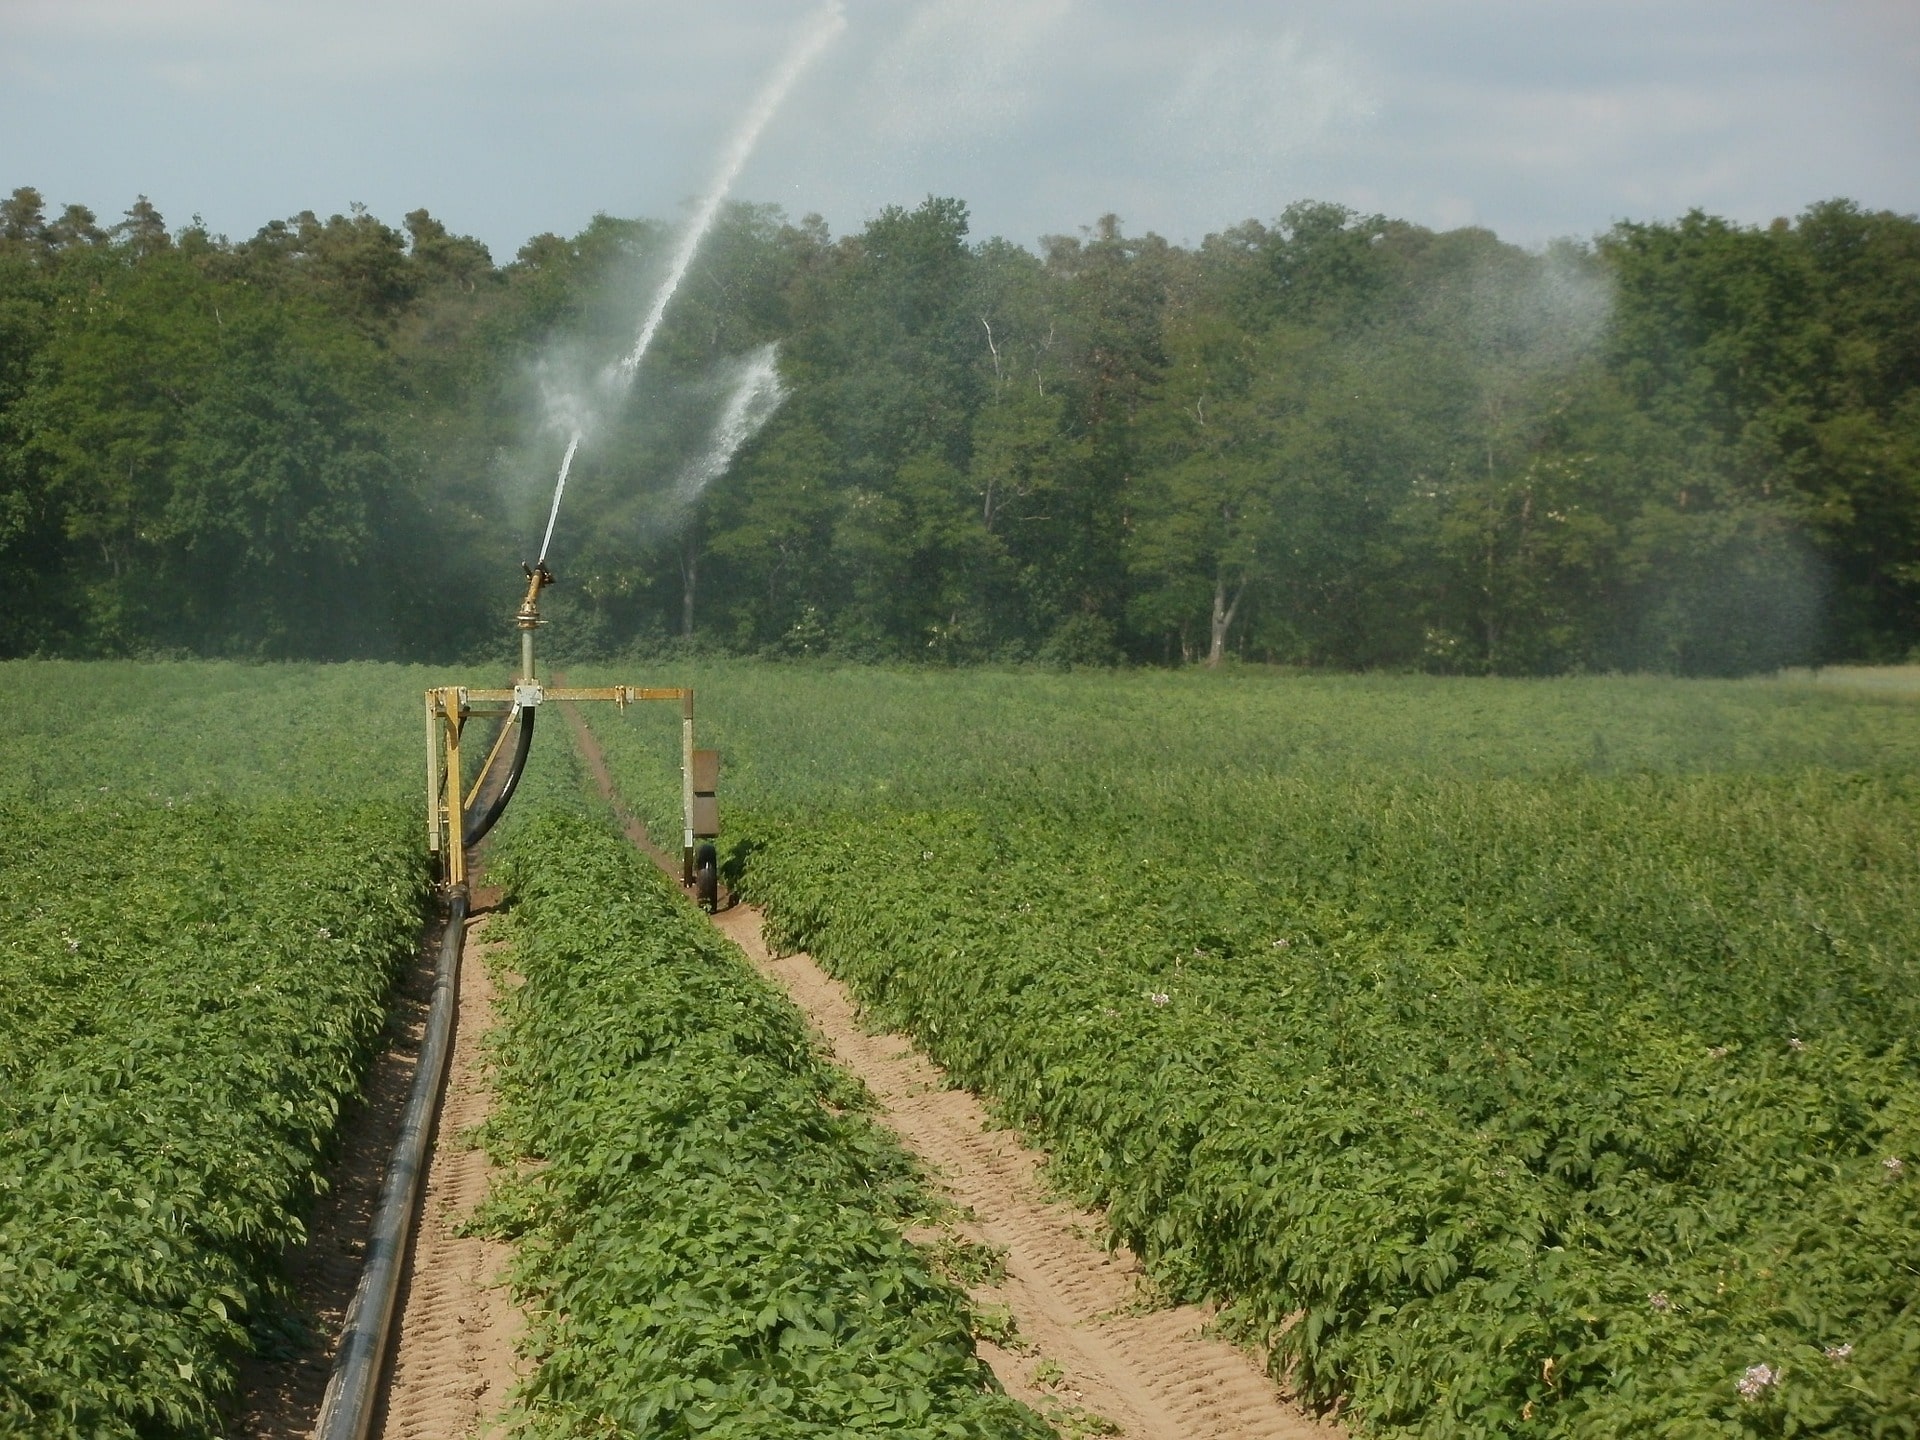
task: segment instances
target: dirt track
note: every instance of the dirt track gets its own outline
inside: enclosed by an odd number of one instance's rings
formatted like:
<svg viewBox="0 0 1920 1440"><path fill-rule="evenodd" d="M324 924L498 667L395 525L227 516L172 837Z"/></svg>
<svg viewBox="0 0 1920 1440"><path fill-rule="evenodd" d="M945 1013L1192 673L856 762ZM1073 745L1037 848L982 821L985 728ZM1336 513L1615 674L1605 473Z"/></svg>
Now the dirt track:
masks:
<svg viewBox="0 0 1920 1440"><path fill-rule="evenodd" d="M1008 1390L1044 1411L1064 1400L1120 1425L1126 1435L1147 1440L1203 1440L1212 1436L1295 1440L1339 1434L1293 1408L1247 1354L1220 1340L1199 1334L1207 1316L1195 1308L1140 1310L1136 1267L1129 1255L1110 1255L1092 1238L1100 1233L1100 1217L1047 1198L1037 1172L1041 1158L1010 1131L991 1128L982 1103L967 1091L948 1088L943 1073L899 1035L873 1035L862 1028L850 995L806 954L773 956L762 942L761 914L751 906L737 905L716 917L716 924L804 1010L838 1062L861 1078L881 1102L884 1120L937 1176L956 1204L975 1218L959 1227L966 1238L1006 1251L1004 1285L974 1291L977 1300L1010 1309L1029 1354L988 1346L981 1347ZM1047 1361L1061 1373L1050 1385L1035 1384L1034 1375Z"/></svg>
<svg viewBox="0 0 1920 1440"><path fill-rule="evenodd" d="M515 1348L522 1321L499 1280L512 1251L500 1242L460 1233L460 1228L486 1195L494 1169L485 1154L466 1142L466 1133L486 1118L491 1101L480 1044L492 1023L494 986L486 960L498 945L485 940L489 914L469 920L453 1049L419 1216L399 1298L398 1322L382 1404L371 1434L391 1440L448 1440L505 1433L496 1421L516 1378Z"/></svg>
<svg viewBox="0 0 1920 1440"><path fill-rule="evenodd" d="M1012 1312L1019 1349L982 1343L981 1350L1009 1392L1068 1423L1102 1417L1136 1440L1326 1440L1343 1433L1293 1407L1249 1355L1201 1332L1207 1316L1193 1307L1153 1310L1141 1305L1136 1267L1129 1255L1110 1255L1093 1238L1102 1232L1099 1217L1047 1198L1037 1172L1041 1158L1010 1131L992 1128L977 1097L947 1086L943 1073L899 1035L874 1035L863 1029L850 994L805 954L774 956L762 941L762 915L751 906L736 905L715 917L715 924L800 1005L839 1063L862 1079L882 1104L882 1118L937 1177L968 1219L957 1227L967 1239L1005 1251L1005 1282L974 1290L976 1301ZM589 772L620 813L627 833L672 875L677 869L621 807L600 748L575 715L571 717Z"/></svg>

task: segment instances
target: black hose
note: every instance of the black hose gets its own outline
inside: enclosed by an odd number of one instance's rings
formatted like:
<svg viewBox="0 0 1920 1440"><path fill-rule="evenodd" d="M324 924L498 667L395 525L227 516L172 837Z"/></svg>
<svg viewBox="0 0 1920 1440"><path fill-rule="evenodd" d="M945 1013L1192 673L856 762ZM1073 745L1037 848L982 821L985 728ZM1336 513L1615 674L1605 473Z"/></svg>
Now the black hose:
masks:
<svg viewBox="0 0 1920 1440"><path fill-rule="evenodd" d="M463 888L451 898L418 1065L382 1188L360 1282L350 1305L314 1436L316 1440L365 1440L372 1421L403 1265L426 1171L428 1144L450 1053L465 924L470 902Z"/></svg>
<svg viewBox="0 0 1920 1440"><path fill-rule="evenodd" d="M477 844L490 830L504 812L515 791L529 754L534 725L534 707L524 706L516 709L510 722L518 726L515 749L504 783L484 812L468 819L463 842L470 847Z"/></svg>

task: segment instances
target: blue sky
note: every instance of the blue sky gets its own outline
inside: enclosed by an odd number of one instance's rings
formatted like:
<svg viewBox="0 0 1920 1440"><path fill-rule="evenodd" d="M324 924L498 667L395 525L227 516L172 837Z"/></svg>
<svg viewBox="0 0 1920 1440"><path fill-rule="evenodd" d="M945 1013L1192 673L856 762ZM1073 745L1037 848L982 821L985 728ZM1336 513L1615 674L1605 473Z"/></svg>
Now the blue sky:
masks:
<svg viewBox="0 0 1920 1440"><path fill-rule="evenodd" d="M1906 213L1920 212L1920 5L1907 0L1478 0L1369 0L1291 4L1228 0L846 0L847 29L795 92L745 171L737 193L852 230L883 206L946 193L969 201L976 231L1029 243L1116 211L1128 227L1187 241L1302 198L1329 199L1438 227L1478 223L1525 245L1700 208L1756 223L1838 194ZM818 0L376 0L0 0L0 189L31 183L56 204L79 200L111 219L144 192L177 224L199 213L214 230L244 236L275 216L363 203L391 222L420 204L507 259L530 234L577 231L595 212L673 216L703 186L735 120Z"/></svg>

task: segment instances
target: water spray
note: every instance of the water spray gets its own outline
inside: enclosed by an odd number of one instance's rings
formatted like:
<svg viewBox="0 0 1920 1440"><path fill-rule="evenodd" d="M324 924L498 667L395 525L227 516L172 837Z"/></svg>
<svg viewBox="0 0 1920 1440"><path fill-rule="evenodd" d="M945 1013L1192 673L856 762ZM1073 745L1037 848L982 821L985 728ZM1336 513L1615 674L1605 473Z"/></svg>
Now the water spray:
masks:
<svg viewBox="0 0 1920 1440"><path fill-rule="evenodd" d="M632 349L612 368L622 382L630 382L661 324L668 304L691 264L694 255L765 128L797 80L845 25L843 6L834 0L817 12L762 91L735 134L709 190L703 196L673 258L670 269L642 323Z"/></svg>
<svg viewBox="0 0 1920 1440"><path fill-rule="evenodd" d="M777 370L777 345L770 343L756 352L743 367L714 428L706 451L683 470L674 487L674 501L681 506L691 505L709 483L726 471L736 453L769 421L787 397Z"/></svg>
<svg viewBox="0 0 1920 1440"><path fill-rule="evenodd" d="M443 885L452 893L465 894L465 850L482 839L507 806L525 765L537 708L547 700L617 702L677 699L683 706L683 877L710 906L716 889L710 846L695 843L717 835L717 755L693 749L692 690L625 687L547 689L540 681L534 657L542 591L555 581L546 563L570 471L586 435L589 407L577 393L556 391L547 394L548 413L560 415L569 434L537 560L523 567L529 584L515 618L521 653L519 676L511 689L440 687L426 692L429 848L441 863ZM601 386L616 399L625 393L659 330L668 306L758 140L798 79L846 24L841 0L829 0L803 28L736 131L672 256L669 270L643 316L632 348L601 374ZM674 493L689 504L772 414L784 398L775 366L775 348L769 344L748 361L724 409L707 452L684 473ZM502 715L501 729L469 792L462 767L461 732L472 715Z"/></svg>
<svg viewBox="0 0 1920 1440"><path fill-rule="evenodd" d="M577 430L570 439L561 464L548 520L536 563L544 568L567 478L575 455L581 441L581 435Z"/></svg>
<svg viewBox="0 0 1920 1440"><path fill-rule="evenodd" d="M667 273L643 317L631 349L602 373L602 386L615 399L625 396L664 319L665 313L727 197L765 129L801 75L846 25L842 0L830 0L808 22L758 96L727 147L711 184L702 196L674 252ZM540 560L545 561L570 466L584 436L584 427L576 420L570 425L569 440L558 475Z"/></svg>

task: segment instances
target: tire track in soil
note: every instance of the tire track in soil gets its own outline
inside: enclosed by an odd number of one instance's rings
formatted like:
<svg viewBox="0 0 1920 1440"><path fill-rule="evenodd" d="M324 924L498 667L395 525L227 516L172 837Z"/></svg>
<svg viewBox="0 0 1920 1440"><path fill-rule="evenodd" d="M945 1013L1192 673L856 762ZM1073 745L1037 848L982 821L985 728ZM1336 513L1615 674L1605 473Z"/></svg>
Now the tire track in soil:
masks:
<svg viewBox="0 0 1920 1440"><path fill-rule="evenodd" d="M981 1341L978 1348L1008 1391L1046 1415L1065 1403L1118 1424L1126 1436L1139 1440L1335 1440L1345 1432L1293 1406L1251 1355L1202 1331L1209 1313L1193 1306L1153 1310L1142 1305L1139 1266L1128 1252L1108 1253L1095 1238L1103 1232L1102 1217L1048 1197L1038 1172L1043 1158L1012 1131L993 1127L978 1097L949 1085L943 1072L900 1035L868 1033L848 990L805 954L774 955L763 941L763 914L755 907L734 902L712 922L799 1005L838 1063L860 1077L880 1103L880 1118L927 1167L967 1218L955 1227L965 1238L1005 1251L1005 1282L972 1290L976 1301L1008 1308L1028 1354ZM631 839L675 880L677 868L622 806L598 743L569 706L569 715L587 769ZM1059 1369L1045 1384L1034 1373L1046 1361Z"/></svg>
<svg viewBox="0 0 1920 1440"><path fill-rule="evenodd" d="M389 1440L458 1440L462 1437L504 1435L499 1416L518 1377L516 1343L525 1326L501 1279L512 1249L503 1242L459 1232L488 1192L495 1168L484 1152L467 1144L465 1133L488 1117L492 1096L480 1043L493 1024L495 987L486 959L501 944L485 940L491 913L469 918L448 1076L435 1128L425 1187L397 1303L395 1335L390 1344L386 1383L370 1434Z"/></svg>

